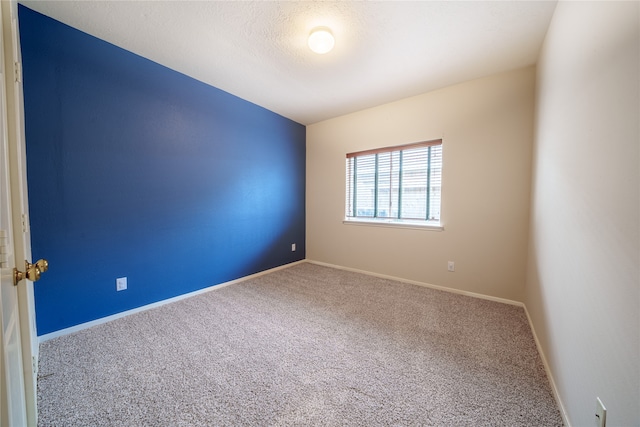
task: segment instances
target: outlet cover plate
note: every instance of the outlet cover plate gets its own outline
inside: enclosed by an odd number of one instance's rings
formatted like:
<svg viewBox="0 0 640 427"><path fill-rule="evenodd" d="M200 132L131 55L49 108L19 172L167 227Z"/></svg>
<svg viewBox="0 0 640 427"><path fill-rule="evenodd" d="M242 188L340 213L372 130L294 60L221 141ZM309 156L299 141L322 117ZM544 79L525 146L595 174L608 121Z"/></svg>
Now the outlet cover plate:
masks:
<svg viewBox="0 0 640 427"><path fill-rule="evenodd" d="M598 396L597 399L597 406L595 416L595 422L596 427L605 427L606 425L606 408Z"/></svg>
<svg viewBox="0 0 640 427"><path fill-rule="evenodd" d="M127 288L127 278L125 277L121 277L123 278L117 278L116 281L116 290L119 291L126 290Z"/></svg>

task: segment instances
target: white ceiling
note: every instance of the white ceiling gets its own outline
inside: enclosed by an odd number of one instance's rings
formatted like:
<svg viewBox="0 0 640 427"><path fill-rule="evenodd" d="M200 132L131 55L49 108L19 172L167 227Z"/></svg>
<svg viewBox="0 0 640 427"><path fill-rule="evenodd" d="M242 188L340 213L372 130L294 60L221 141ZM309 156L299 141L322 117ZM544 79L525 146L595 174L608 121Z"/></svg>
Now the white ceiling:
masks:
<svg viewBox="0 0 640 427"><path fill-rule="evenodd" d="M266 108L305 125L492 74L534 64L556 5L556 1L487 1L459 2L449 1L387 2L223 1L41 1L21 0L22 4L90 34ZM334 50L324 55L315 54L306 46L306 39L311 29L317 26L330 26L337 40Z"/></svg>

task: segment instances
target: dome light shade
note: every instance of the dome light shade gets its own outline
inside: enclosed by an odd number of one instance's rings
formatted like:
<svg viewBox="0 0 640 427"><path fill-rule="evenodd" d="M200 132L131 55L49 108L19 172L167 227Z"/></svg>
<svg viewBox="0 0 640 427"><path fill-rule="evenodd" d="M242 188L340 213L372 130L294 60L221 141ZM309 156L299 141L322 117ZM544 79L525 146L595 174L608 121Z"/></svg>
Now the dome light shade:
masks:
<svg viewBox="0 0 640 427"><path fill-rule="evenodd" d="M324 54L332 50L334 46L335 42L333 35L330 29L326 27L315 27L311 32L308 39L308 44L311 50L316 53L320 54Z"/></svg>

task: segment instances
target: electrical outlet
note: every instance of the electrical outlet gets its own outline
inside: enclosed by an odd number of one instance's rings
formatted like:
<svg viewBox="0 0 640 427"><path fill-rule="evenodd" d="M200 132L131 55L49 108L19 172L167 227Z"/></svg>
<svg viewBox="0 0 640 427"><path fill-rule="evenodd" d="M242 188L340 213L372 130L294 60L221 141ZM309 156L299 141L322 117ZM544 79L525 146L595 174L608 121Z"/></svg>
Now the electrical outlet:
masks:
<svg viewBox="0 0 640 427"><path fill-rule="evenodd" d="M291 247L291 251L296 251L296 244L294 243L292 243Z"/></svg>
<svg viewBox="0 0 640 427"><path fill-rule="evenodd" d="M448 265L447 267L449 272L454 272L455 270L455 263L452 261L448 261Z"/></svg>
<svg viewBox="0 0 640 427"><path fill-rule="evenodd" d="M127 288L127 278L125 277L121 277L123 278L117 278L116 281L116 290L119 291L126 290Z"/></svg>
<svg viewBox="0 0 640 427"><path fill-rule="evenodd" d="M606 408L598 396L597 399L597 404L595 416L595 423L596 427L605 427L606 425Z"/></svg>

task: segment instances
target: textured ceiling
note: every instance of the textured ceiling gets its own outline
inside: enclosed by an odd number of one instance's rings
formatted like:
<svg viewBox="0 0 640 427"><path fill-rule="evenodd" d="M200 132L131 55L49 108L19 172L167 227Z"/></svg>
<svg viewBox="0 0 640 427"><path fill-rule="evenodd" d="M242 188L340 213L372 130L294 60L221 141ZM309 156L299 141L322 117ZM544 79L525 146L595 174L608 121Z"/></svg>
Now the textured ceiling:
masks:
<svg viewBox="0 0 640 427"><path fill-rule="evenodd" d="M340 2L138 1L35 1L23 0L22 4L83 31L304 124L309 124L487 75L534 64L556 5L555 1L452 2L447 1L403 2ZM314 54L306 45L307 34L316 26L330 26L337 40L334 50L324 55Z"/></svg>

